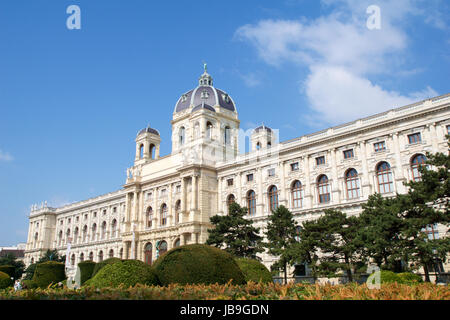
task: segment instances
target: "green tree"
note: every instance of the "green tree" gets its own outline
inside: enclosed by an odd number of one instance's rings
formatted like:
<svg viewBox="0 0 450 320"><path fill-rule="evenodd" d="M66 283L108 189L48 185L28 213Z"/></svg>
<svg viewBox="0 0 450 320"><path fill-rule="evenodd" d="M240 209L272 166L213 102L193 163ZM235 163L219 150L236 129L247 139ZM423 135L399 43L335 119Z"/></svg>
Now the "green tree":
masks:
<svg viewBox="0 0 450 320"><path fill-rule="evenodd" d="M295 263L297 257L292 249L297 243L296 239L297 231L296 229L298 225L294 219L292 213L285 207L282 205L275 210L273 210L268 220L267 227L265 234L268 242L265 245L269 254L277 257L277 261L271 265L271 271L277 271L282 270L284 274L284 282L287 283L287 266Z"/></svg>
<svg viewBox="0 0 450 320"><path fill-rule="evenodd" d="M24 279L27 280L32 280L36 268L36 264L49 261L64 262L66 258L65 255L61 256L59 255L57 250L56 249L52 250L48 249L40 259L35 263L29 265L25 270L25 275Z"/></svg>
<svg viewBox="0 0 450 320"><path fill-rule="evenodd" d="M400 210L404 220L403 237L405 241L404 252L408 257L409 261L416 267L422 266L425 274L425 281L429 282L429 266L437 260L445 260L450 250L450 238L446 237L442 239L430 239L426 232L427 228L436 224L440 224L447 228L447 234L450 222L450 218L448 210L448 202L450 198L450 182L449 178L450 158L448 154L438 153L434 154L426 153L427 158L426 165L420 166L419 171L422 177L417 181L413 181L404 184L409 187L407 195L397 195L400 205ZM447 136L450 146L450 137Z"/></svg>
<svg viewBox="0 0 450 320"><path fill-rule="evenodd" d="M9 265L14 267L15 269L14 274L14 278L17 279L21 278L25 268L25 266L23 262L18 260L17 259L12 253L9 253L4 256L0 258L0 265Z"/></svg>
<svg viewBox="0 0 450 320"><path fill-rule="evenodd" d="M258 259L257 254L264 251L262 244L262 238L259 234L259 228L252 227L253 221L245 219L244 217L247 213L247 208L242 208L238 203L232 203L229 207L229 214L225 216L216 215L210 218L211 223L216 227L213 229L208 229L209 235L206 244L220 248L224 246L226 251L238 257Z"/></svg>
<svg viewBox="0 0 450 320"><path fill-rule="evenodd" d="M360 226L359 218L354 216L347 217L346 214L336 210L329 209L324 211L324 215L315 221L311 223L311 227L316 234L314 245L320 250L318 270L320 274L331 276L336 275L338 271L343 270L347 275L350 282L354 281L352 273L363 263L360 253L362 245L357 236L357 232ZM316 237L320 233L320 238Z"/></svg>
<svg viewBox="0 0 450 320"><path fill-rule="evenodd" d="M360 221L360 227L357 232L358 239L362 246L362 255L367 259L372 258L375 263L381 268L394 271L396 262L402 259L402 249L403 245L401 237L401 233L404 223L400 213L399 203L396 198L384 198L379 194L369 195L368 202L362 205L363 210L359 217Z"/></svg>

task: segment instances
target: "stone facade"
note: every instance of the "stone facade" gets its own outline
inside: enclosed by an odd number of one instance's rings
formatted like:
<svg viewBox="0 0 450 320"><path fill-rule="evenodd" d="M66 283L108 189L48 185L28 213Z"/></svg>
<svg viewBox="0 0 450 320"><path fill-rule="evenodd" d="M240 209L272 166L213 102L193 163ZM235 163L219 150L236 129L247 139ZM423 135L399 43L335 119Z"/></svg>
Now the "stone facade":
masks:
<svg viewBox="0 0 450 320"><path fill-rule="evenodd" d="M133 166L127 169L126 182L121 190L59 208L51 208L44 204L32 207L29 218L29 228L25 257L25 264L33 263L48 249L55 249L65 255L70 241L70 262L75 265L82 260L92 259L98 261L109 257L136 258L150 263L163 252L179 245L205 242L208 236L207 228L211 228L210 217L217 214L227 214L227 203L232 200L252 209L248 216L255 221L256 226L264 229L272 205L285 205L293 212L298 222L317 218L326 208L336 208L348 214L358 214L369 195L378 192L388 196L406 192L403 182L416 178L415 157L430 152L448 152L446 136L450 128L450 94L419 102L284 142L278 142L278 132L263 125L248 133L240 129L238 115L233 101L225 92L213 87L211 78L205 69L197 88L182 95L175 106L172 122L172 154L161 157L159 151L161 141L158 131L149 127L140 131L136 138L136 153ZM250 153L239 154L239 143L245 143L245 136L251 142ZM438 225L432 236L444 237L446 230ZM273 258L265 254L261 256L267 265L272 264ZM448 271L448 260L444 264Z"/></svg>

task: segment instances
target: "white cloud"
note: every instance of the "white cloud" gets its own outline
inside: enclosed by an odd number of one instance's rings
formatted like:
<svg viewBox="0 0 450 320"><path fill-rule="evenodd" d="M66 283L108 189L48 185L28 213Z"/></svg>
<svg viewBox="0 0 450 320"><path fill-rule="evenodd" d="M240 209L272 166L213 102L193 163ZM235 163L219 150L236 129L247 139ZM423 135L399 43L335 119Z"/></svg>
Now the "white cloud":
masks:
<svg viewBox="0 0 450 320"><path fill-rule="evenodd" d="M5 151L0 150L0 161L2 161L9 162L14 160L14 158L7 152L3 152Z"/></svg>
<svg viewBox="0 0 450 320"><path fill-rule="evenodd" d="M398 73L404 77L414 73L409 70L402 70L404 55L408 46L409 39L402 25L409 15L424 14L416 6L414 0L401 0L393 2L380 1L382 25L381 30L369 30L366 26L366 8L372 3L368 1L342 0L322 0L323 5L335 7L330 14L313 20L304 18L297 20L263 20L253 25L245 25L236 30L235 37L252 44L257 50L259 57L269 65L278 66L285 62L296 64L300 67L307 67L310 72L303 82L303 90L309 102L309 106L313 113L305 117L319 119L326 124L335 124L345 122L430 97L438 95L436 91L428 87L419 92L400 93L384 88L370 80L373 75L391 77Z"/></svg>
<svg viewBox="0 0 450 320"><path fill-rule="evenodd" d="M432 88L428 87L420 92L414 92L407 95L402 95L397 92L386 90L368 80L367 78L361 77L341 67L319 66L313 68L311 73L305 81L305 89L311 108L315 111L317 118L327 123L335 124L347 122L362 117L367 116L412 103L421 100L438 95Z"/></svg>

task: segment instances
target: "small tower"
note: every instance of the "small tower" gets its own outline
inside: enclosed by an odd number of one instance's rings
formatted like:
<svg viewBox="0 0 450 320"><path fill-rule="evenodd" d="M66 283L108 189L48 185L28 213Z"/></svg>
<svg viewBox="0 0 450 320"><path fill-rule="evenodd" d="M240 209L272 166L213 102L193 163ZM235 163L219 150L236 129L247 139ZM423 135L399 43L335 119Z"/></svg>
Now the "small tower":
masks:
<svg viewBox="0 0 450 320"><path fill-rule="evenodd" d="M151 128L148 124L147 128L142 129L137 135L136 140L136 149L135 164L141 164L160 158L160 145L161 139L158 130Z"/></svg>
<svg viewBox="0 0 450 320"><path fill-rule="evenodd" d="M258 150L272 147L275 143L276 142L276 138L271 128L268 127L263 124L263 125L258 127L253 130L251 137L251 149L252 151L256 151Z"/></svg>

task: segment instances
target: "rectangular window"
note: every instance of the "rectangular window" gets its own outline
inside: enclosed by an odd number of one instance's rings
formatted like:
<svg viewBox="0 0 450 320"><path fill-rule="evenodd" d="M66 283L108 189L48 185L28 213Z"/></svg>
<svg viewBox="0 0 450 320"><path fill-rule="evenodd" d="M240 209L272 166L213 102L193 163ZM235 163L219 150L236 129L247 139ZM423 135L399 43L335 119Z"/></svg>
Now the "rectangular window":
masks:
<svg viewBox="0 0 450 320"><path fill-rule="evenodd" d="M233 179L228 179L227 182L227 186L233 186L233 181L234 183Z"/></svg>
<svg viewBox="0 0 450 320"><path fill-rule="evenodd" d="M247 177L247 182L249 182L253 181L253 174L248 174Z"/></svg>
<svg viewBox="0 0 450 320"><path fill-rule="evenodd" d="M351 150L347 150L343 152L344 156L344 159L349 159L354 157L353 149L349 149Z"/></svg>
<svg viewBox="0 0 450 320"><path fill-rule="evenodd" d="M268 175L269 177L274 176L275 176L275 170L276 169L272 168L268 170Z"/></svg>
<svg viewBox="0 0 450 320"><path fill-rule="evenodd" d="M166 189L162 189L161 192L161 196L165 196L166 194Z"/></svg>
<svg viewBox="0 0 450 320"><path fill-rule="evenodd" d="M117 207L113 207L113 213L116 213L117 211Z"/></svg>
<svg viewBox="0 0 450 320"><path fill-rule="evenodd" d="M421 142L421 134L419 133L413 133L415 134L408 135L409 144L416 144Z"/></svg>
<svg viewBox="0 0 450 320"><path fill-rule="evenodd" d="M325 164L325 157L323 156L318 157L316 159L316 163L318 166L321 165Z"/></svg>
<svg viewBox="0 0 450 320"><path fill-rule="evenodd" d="M447 130L447 134L450 135L450 125L447 125L446 128Z"/></svg>
<svg viewBox="0 0 450 320"><path fill-rule="evenodd" d="M181 186L177 185L179 186L176 186L176 193L180 193L181 191Z"/></svg>
<svg viewBox="0 0 450 320"><path fill-rule="evenodd" d="M374 143L374 151L377 152L383 151L386 150L386 146L384 141L376 143Z"/></svg>
<svg viewBox="0 0 450 320"><path fill-rule="evenodd" d="M291 166L291 171L295 171L299 170L299 165L297 161L296 163L292 163Z"/></svg>

